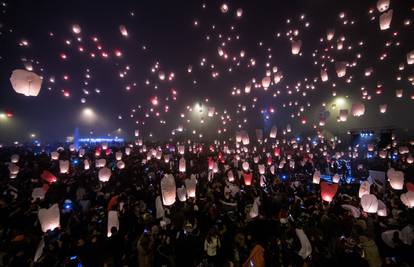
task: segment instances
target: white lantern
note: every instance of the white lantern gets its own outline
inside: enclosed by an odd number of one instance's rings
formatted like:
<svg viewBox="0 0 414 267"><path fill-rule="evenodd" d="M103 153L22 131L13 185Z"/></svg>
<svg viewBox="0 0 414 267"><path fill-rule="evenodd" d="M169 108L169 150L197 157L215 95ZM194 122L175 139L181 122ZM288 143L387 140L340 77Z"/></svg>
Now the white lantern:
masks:
<svg viewBox="0 0 414 267"><path fill-rule="evenodd" d="M272 79L268 76L265 76L262 80L262 86L265 90L266 89L270 86L271 80Z"/></svg>
<svg viewBox="0 0 414 267"><path fill-rule="evenodd" d="M125 149L125 153L128 157L129 156L131 152L131 148L130 147L126 147Z"/></svg>
<svg viewBox="0 0 414 267"><path fill-rule="evenodd" d="M11 157L11 162L14 163L18 163L19 161L19 155L17 154L13 154Z"/></svg>
<svg viewBox="0 0 414 267"><path fill-rule="evenodd" d="M54 160L58 160L59 158L59 153L56 151L52 152L51 153L51 159Z"/></svg>
<svg viewBox="0 0 414 267"><path fill-rule="evenodd" d="M254 200L254 202L251 209L250 209L249 213L249 217L252 219L258 216L259 212L260 198L258 197L257 196Z"/></svg>
<svg viewBox="0 0 414 267"><path fill-rule="evenodd" d="M408 191L408 192L401 194L400 198L404 205L405 205L409 208L413 208L414 206L414 191Z"/></svg>
<svg viewBox="0 0 414 267"><path fill-rule="evenodd" d="M384 12L388 10L390 5L390 0L378 0L377 3L377 8L379 12Z"/></svg>
<svg viewBox="0 0 414 267"><path fill-rule="evenodd" d="M111 237L112 234L111 230L114 226L118 231L119 229L119 223L118 212L113 210L112 210L108 212L107 233L107 237Z"/></svg>
<svg viewBox="0 0 414 267"><path fill-rule="evenodd" d="M232 171L230 171L232 170L228 171L227 176L229 182L233 182L234 180L234 176Z"/></svg>
<svg viewBox="0 0 414 267"><path fill-rule="evenodd" d="M121 160L122 161L118 161L117 164L117 168L120 169L124 169L125 167L125 163Z"/></svg>
<svg viewBox="0 0 414 267"><path fill-rule="evenodd" d="M70 152L74 152L75 151L75 147L74 144L70 144L69 146L69 150Z"/></svg>
<svg viewBox="0 0 414 267"><path fill-rule="evenodd" d="M387 104L381 104L379 107L380 113L386 113L387 109Z"/></svg>
<svg viewBox="0 0 414 267"><path fill-rule="evenodd" d="M395 171L394 169L390 168L387 172L387 174L391 187L396 190L402 190L404 185L404 176L403 172L399 171Z"/></svg>
<svg viewBox="0 0 414 267"><path fill-rule="evenodd" d="M208 107L208 117L213 117L215 110L215 108L213 107Z"/></svg>
<svg viewBox="0 0 414 267"><path fill-rule="evenodd" d="M89 170L90 169L90 165L88 160L86 158L83 163L84 163L84 170Z"/></svg>
<svg viewBox="0 0 414 267"><path fill-rule="evenodd" d="M263 164L259 164L258 166L259 172L259 174L264 174L265 172L265 166Z"/></svg>
<svg viewBox="0 0 414 267"><path fill-rule="evenodd" d="M388 11L383 13L380 17L379 19L380 29L382 30L386 30L390 28L390 26L392 19L393 14L393 10L392 9Z"/></svg>
<svg viewBox="0 0 414 267"><path fill-rule="evenodd" d="M269 137L275 139L277 135L277 127L275 126L274 125L271 129L270 134L269 136L271 136Z"/></svg>
<svg viewBox="0 0 414 267"><path fill-rule="evenodd" d="M179 188L177 188L177 196L179 200L179 201L183 202L186 201L187 198L186 193L186 188L183 186Z"/></svg>
<svg viewBox="0 0 414 267"><path fill-rule="evenodd" d="M340 78L345 76L346 75L347 67L347 62L336 62L335 65L337 76Z"/></svg>
<svg viewBox="0 0 414 267"><path fill-rule="evenodd" d="M162 178L161 183L161 188L163 204L167 206L173 205L175 203L176 197L176 187L175 180L173 176L169 174L167 174Z"/></svg>
<svg viewBox="0 0 414 267"><path fill-rule="evenodd" d="M38 199L41 200L43 200L45 196L46 192L43 187L37 187L39 188L34 188L32 192L32 202Z"/></svg>
<svg viewBox="0 0 414 267"><path fill-rule="evenodd" d="M342 123L343 122L347 121L348 115L348 110L346 109L341 109L339 112L339 119Z"/></svg>
<svg viewBox="0 0 414 267"><path fill-rule="evenodd" d="M299 54L301 49L302 43L302 41L300 40L296 40L298 41L293 40L292 42L292 46L291 51L293 55L295 55Z"/></svg>
<svg viewBox="0 0 414 267"><path fill-rule="evenodd" d="M126 25L120 25L119 28L119 30L122 36L127 37L128 37L128 32L125 26Z"/></svg>
<svg viewBox="0 0 414 267"><path fill-rule="evenodd" d="M182 172L186 172L186 162L184 158L182 157L179 161L179 171Z"/></svg>
<svg viewBox="0 0 414 267"><path fill-rule="evenodd" d="M103 142L102 145L102 149L104 150L108 149L108 143L107 142Z"/></svg>
<svg viewBox="0 0 414 267"><path fill-rule="evenodd" d="M366 194L361 197L361 205L364 211L364 212L371 213L376 213L378 209L378 201L375 195L371 194Z"/></svg>
<svg viewBox="0 0 414 267"><path fill-rule="evenodd" d="M360 116L364 115L365 111L365 107L364 104L360 103L357 103L353 104L351 109L352 115L356 117L360 117Z"/></svg>
<svg viewBox="0 0 414 267"><path fill-rule="evenodd" d="M316 170L313 175L313 181L311 181L315 184L319 184L320 182L320 177L321 175L320 171Z"/></svg>
<svg viewBox="0 0 414 267"><path fill-rule="evenodd" d="M328 81L328 74L326 70L322 69L320 72L320 74L322 82L324 82Z"/></svg>
<svg viewBox="0 0 414 267"><path fill-rule="evenodd" d="M378 206L377 215L383 217L387 216L387 208L385 204L380 200L378 198Z"/></svg>
<svg viewBox="0 0 414 267"><path fill-rule="evenodd" d="M106 160L104 159L98 159L95 164L96 166L96 168L101 168L106 166Z"/></svg>
<svg viewBox="0 0 414 267"><path fill-rule="evenodd" d="M69 161L67 160L61 160L59 161L60 173L64 174L68 173L69 169Z"/></svg>
<svg viewBox="0 0 414 267"><path fill-rule="evenodd" d="M249 167L249 164L246 160L244 163L243 161L242 168L244 171L248 171Z"/></svg>
<svg viewBox="0 0 414 267"><path fill-rule="evenodd" d="M155 158L158 160L160 160L162 157L162 151L158 150L157 150L155 154Z"/></svg>
<svg viewBox="0 0 414 267"><path fill-rule="evenodd" d="M78 154L81 159L85 154L85 149L81 148L80 150L79 148L79 154Z"/></svg>
<svg viewBox="0 0 414 267"><path fill-rule="evenodd" d="M60 227L60 213L58 204L53 204L50 208L46 209L39 209L38 216L41 226L43 232L46 232L50 230L54 230L56 228Z"/></svg>
<svg viewBox="0 0 414 267"><path fill-rule="evenodd" d="M187 192L188 197L196 198L196 187L197 181L195 175L191 175L191 178L185 180L185 185Z"/></svg>
<svg viewBox="0 0 414 267"><path fill-rule="evenodd" d="M178 147L178 152L180 155L184 155L185 151L185 146L181 145L179 146Z"/></svg>
<svg viewBox="0 0 414 267"><path fill-rule="evenodd" d="M410 65L414 64L414 50L413 50L409 52L408 52L406 56L408 66L409 65Z"/></svg>
<svg viewBox="0 0 414 267"><path fill-rule="evenodd" d="M13 163L9 163L8 170L9 168L10 178L12 179L16 178L19 172L20 168L16 165Z"/></svg>
<svg viewBox="0 0 414 267"><path fill-rule="evenodd" d="M213 162L213 168L212 169L213 173L217 173L218 171L218 166L217 162Z"/></svg>
<svg viewBox="0 0 414 267"><path fill-rule="evenodd" d="M365 181L360 184L359 193L359 198L363 198L361 197L366 194L370 194L370 185L368 181Z"/></svg>
<svg viewBox="0 0 414 267"><path fill-rule="evenodd" d="M16 93L22 94L26 96L36 96L39 94L41 87L42 82L42 78L36 74L25 70L18 69L13 71L11 76L10 79L11 84Z"/></svg>
<svg viewBox="0 0 414 267"><path fill-rule="evenodd" d="M100 169L98 173L98 177L101 182L108 182L111 176L111 170L109 168L105 167L101 169Z"/></svg>
<svg viewBox="0 0 414 267"><path fill-rule="evenodd" d="M333 183L339 183L340 179L340 176L337 174L335 174L332 178Z"/></svg>
<svg viewBox="0 0 414 267"><path fill-rule="evenodd" d="M335 30L333 29L328 29L326 35L327 40L329 41L333 39L335 32Z"/></svg>
<svg viewBox="0 0 414 267"><path fill-rule="evenodd" d="M115 153L115 159L118 161L122 160L122 152L119 151Z"/></svg>

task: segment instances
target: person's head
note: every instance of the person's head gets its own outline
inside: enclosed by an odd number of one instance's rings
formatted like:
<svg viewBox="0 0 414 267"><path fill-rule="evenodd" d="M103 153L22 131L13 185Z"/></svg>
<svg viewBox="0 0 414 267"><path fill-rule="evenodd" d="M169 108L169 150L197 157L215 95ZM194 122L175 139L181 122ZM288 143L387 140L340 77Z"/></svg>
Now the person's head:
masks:
<svg viewBox="0 0 414 267"><path fill-rule="evenodd" d="M114 226L113 226L110 231L111 231L112 236L113 235L117 233L118 231L118 229Z"/></svg>

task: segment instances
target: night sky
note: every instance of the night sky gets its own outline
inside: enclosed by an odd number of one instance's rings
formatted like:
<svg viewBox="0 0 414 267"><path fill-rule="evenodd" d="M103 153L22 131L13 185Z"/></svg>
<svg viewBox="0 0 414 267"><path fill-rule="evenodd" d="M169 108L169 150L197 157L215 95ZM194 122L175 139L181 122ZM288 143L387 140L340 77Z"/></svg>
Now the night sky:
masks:
<svg viewBox="0 0 414 267"><path fill-rule="evenodd" d="M163 140L176 136L184 135L202 139L231 136L238 130L270 129L275 124L281 134L290 125L294 134L314 133L324 131L339 134L354 128L393 127L409 134L413 131L414 87L414 59L414 1L391 0L389 9L394 11L389 29L380 30L379 16L387 11L379 12L376 1L355 0L347 1L318 0L260 1L88 1L1 1L0 28L0 142L22 141L29 140L31 134L43 141L65 140L78 127L82 136L117 136L132 139L137 128L145 139ZM14 69L26 69L44 78L39 96L26 96L15 91L9 80ZM338 78L336 66L338 62L347 62L346 75ZM366 108L362 116L353 116L352 104ZM339 109L348 110L347 120L338 122ZM292 42L302 42L299 54L292 54ZM322 81L321 70L327 70L328 80ZM327 41L327 32L331 28L334 32L332 39ZM386 112L380 112L380 105L387 105ZM267 75L270 82L269 87L265 85Z"/></svg>

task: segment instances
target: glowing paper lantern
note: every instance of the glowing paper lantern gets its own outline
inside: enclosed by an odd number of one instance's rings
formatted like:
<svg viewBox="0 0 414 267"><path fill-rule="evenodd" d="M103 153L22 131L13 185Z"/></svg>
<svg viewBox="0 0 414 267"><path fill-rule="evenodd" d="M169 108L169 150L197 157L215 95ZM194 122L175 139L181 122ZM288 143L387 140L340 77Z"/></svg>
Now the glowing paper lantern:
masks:
<svg viewBox="0 0 414 267"><path fill-rule="evenodd" d="M168 174L163 177L161 181L161 188L163 204L167 206L169 206L174 204L176 200L176 186L175 181L173 176Z"/></svg>
<svg viewBox="0 0 414 267"><path fill-rule="evenodd" d="M178 152L180 155L184 155L185 151L185 146L181 145L179 146L178 147Z"/></svg>
<svg viewBox="0 0 414 267"><path fill-rule="evenodd" d="M86 158L83 163L84 163L84 170L89 170L90 169L90 165L88 160Z"/></svg>
<svg viewBox="0 0 414 267"><path fill-rule="evenodd" d="M378 209L378 201L375 195L371 194L366 194L361 197L361 205L363 209L364 212L371 213L376 213Z"/></svg>
<svg viewBox="0 0 414 267"><path fill-rule="evenodd" d="M379 106L380 112L381 113L386 113L387 109L387 104L382 104Z"/></svg>
<svg viewBox="0 0 414 267"><path fill-rule="evenodd" d="M245 145L249 145L250 142L249 137L247 133L245 133L242 138L242 144Z"/></svg>
<svg viewBox="0 0 414 267"><path fill-rule="evenodd" d="M44 188L42 187L37 187L39 188L34 188L32 192L32 200L33 200L32 202L38 199L41 200L43 200L45 196L46 192Z"/></svg>
<svg viewBox="0 0 414 267"><path fill-rule="evenodd" d="M393 10L392 9L388 11L383 13L380 17L379 19L380 27L381 30L386 30L390 28L390 26L392 19L393 14Z"/></svg>
<svg viewBox="0 0 414 267"><path fill-rule="evenodd" d="M378 0L377 3L377 8L379 12L384 12L388 10L390 5L390 0Z"/></svg>
<svg viewBox="0 0 414 267"><path fill-rule="evenodd" d="M11 162L14 163L18 163L19 161L19 155L17 154L13 154L11 157Z"/></svg>
<svg viewBox="0 0 414 267"><path fill-rule="evenodd" d="M407 61L407 64L410 65L414 64L414 50L410 51L409 54L408 52L406 57Z"/></svg>
<svg viewBox="0 0 414 267"><path fill-rule="evenodd" d="M333 199L336 193L338 188L338 184L329 184L323 181L320 184L321 196L324 201L331 202Z"/></svg>
<svg viewBox="0 0 414 267"><path fill-rule="evenodd" d="M51 153L51 159L54 160L58 160L59 158L59 153L56 151L52 152Z"/></svg>
<svg viewBox="0 0 414 267"><path fill-rule="evenodd" d="M107 230L107 237L111 237L112 233L111 230L114 226L118 231L119 229L119 223L118 212L113 210L112 210L108 212Z"/></svg>
<svg viewBox="0 0 414 267"><path fill-rule="evenodd" d="M74 24L72 27L72 29L73 33L77 34L81 33L81 28L78 24Z"/></svg>
<svg viewBox="0 0 414 267"><path fill-rule="evenodd" d="M406 154L410 153L409 152L409 150L407 146L400 146L399 149L399 153L403 155Z"/></svg>
<svg viewBox="0 0 414 267"><path fill-rule="evenodd" d="M414 206L414 192L410 191L402 194L401 194L400 198L404 205L405 205L409 208L413 208Z"/></svg>
<svg viewBox="0 0 414 267"><path fill-rule="evenodd" d="M396 97L398 98L402 98L403 94L403 89L396 89L395 94L396 92Z"/></svg>
<svg viewBox="0 0 414 267"><path fill-rule="evenodd" d="M186 162L184 158L182 157L179 161L179 171L182 172L186 172Z"/></svg>
<svg viewBox="0 0 414 267"><path fill-rule="evenodd" d="M252 182L252 174L250 173L245 173L243 174L244 180L245 185L250 186Z"/></svg>
<svg viewBox="0 0 414 267"><path fill-rule="evenodd" d="M343 122L347 121L348 115L348 110L346 109L341 109L339 112L339 119L342 123Z"/></svg>
<svg viewBox="0 0 414 267"><path fill-rule="evenodd" d="M270 135L269 134L270 138L275 139L277 135L277 128L278 127L274 126L271 128Z"/></svg>
<svg viewBox="0 0 414 267"><path fill-rule="evenodd" d="M57 181L57 179L55 175L54 175L50 172L46 170L44 170L41 175L41 178L45 181L49 183L53 183Z"/></svg>
<svg viewBox="0 0 414 267"><path fill-rule="evenodd" d="M336 72L338 77L340 78L345 76L346 74L347 66L347 62L336 62L335 65Z"/></svg>
<svg viewBox="0 0 414 267"><path fill-rule="evenodd" d="M300 40L296 40L298 41L293 40L292 42L292 46L291 51L293 55L295 55L299 54L301 49L302 43L302 41Z"/></svg>
<svg viewBox="0 0 414 267"><path fill-rule="evenodd" d="M10 178L12 179L16 178L19 172L19 170L20 168L16 165L13 163L9 163L8 170L9 168Z"/></svg>
<svg viewBox="0 0 414 267"><path fill-rule="evenodd" d="M184 186L183 186L179 188L177 188L177 196L179 200L179 201L183 202L186 201L187 197L186 194L186 190Z"/></svg>
<svg viewBox="0 0 414 267"><path fill-rule="evenodd" d="M387 208L385 204L380 200L378 198L378 206L377 215L383 217L387 216Z"/></svg>
<svg viewBox="0 0 414 267"><path fill-rule="evenodd" d="M217 173L218 171L218 166L217 162L213 162L213 168L212 169L213 173Z"/></svg>
<svg viewBox="0 0 414 267"><path fill-rule="evenodd" d="M67 160L60 160L59 163L60 173L64 174L68 173L69 169L69 161Z"/></svg>
<svg viewBox="0 0 414 267"><path fill-rule="evenodd" d="M365 107L364 104L360 103L356 103L352 105L351 111L352 115L356 117L360 117L360 116L364 115L365 111Z"/></svg>
<svg viewBox="0 0 414 267"><path fill-rule="evenodd" d="M215 110L215 108L213 107L208 107L208 117L213 117Z"/></svg>
<svg viewBox="0 0 414 267"><path fill-rule="evenodd" d="M125 153L128 157L129 156L131 152L131 148L130 147L126 147L125 149Z"/></svg>
<svg viewBox="0 0 414 267"><path fill-rule="evenodd" d="M359 189L359 198L363 198L361 197L366 194L370 194L370 185L368 181L365 181L361 183Z"/></svg>
<svg viewBox="0 0 414 267"><path fill-rule="evenodd" d="M119 151L115 153L115 159L118 161L122 160L122 152Z"/></svg>
<svg viewBox="0 0 414 267"><path fill-rule="evenodd" d="M335 174L332 178L333 183L338 183L340 180L340 176L337 174Z"/></svg>
<svg viewBox="0 0 414 267"><path fill-rule="evenodd" d="M234 176L232 171L230 171L232 170L228 171L227 176L229 182L234 182Z"/></svg>
<svg viewBox="0 0 414 267"><path fill-rule="evenodd" d="M128 32L125 26L124 25L120 25L119 28L119 30L122 36L127 37L128 37Z"/></svg>
<svg viewBox="0 0 414 267"><path fill-rule="evenodd" d="M106 160L104 159L100 159L98 160L97 160L95 164L96 166L96 168L101 168L106 166Z"/></svg>
<svg viewBox="0 0 414 267"><path fill-rule="evenodd" d="M316 170L313 175L313 181L311 181L315 184L319 184L320 182L320 177L321 175L320 171Z"/></svg>
<svg viewBox="0 0 414 267"><path fill-rule="evenodd" d="M102 182L108 182L111 176L111 170L109 168L105 167L101 169L100 169L98 173L98 179Z"/></svg>
<svg viewBox="0 0 414 267"><path fill-rule="evenodd" d="M324 82L328 81L328 74L326 70L322 69L320 72L320 74L322 82Z"/></svg>
<svg viewBox="0 0 414 267"><path fill-rule="evenodd" d="M265 166L263 164L260 164L259 166L258 164L259 174L264 174L265 172Z"/></svg>
<svg viewBox="0 0 414 267"><path fill-rule="evenodd" d="M391 187L396 190L402 190L404 185L404 176L403 172L399 171L395 171L394 169L390 168L387 172L387 174Z"/></svg>
<svg viewBox="0 0 414 267"><path fill-rule="evenodd" d="M327 40L329 41L333 39L335 32L335 30L333 29L328 29L326 35Z"/></svg>
<svg viewBox="0 0 414 267"><path fill-rule="evenodd" d="M41 77L34 73L24 70L18 69L13 71L11 76L10 79L12 86L16 93L22 94L26 96L36 96L39 94L41 87L42 81Z"/></svg>
<svg viewBox="0 0 414 267"><path fill-rule="evenodd" d="M246 160L244 163L243 161L242 168L245 172L246 171L249 169L249 164Z"/></svg>
<svg viewBox="0 0 414 267"><path fill-rule="evenodd" d="M117 168L120 169L124 169L125 167L125 163L122 161L118 161L117 164Z"/></svg>
<svg viewBox="0 0 414 267"><path fill-rule="evenodd" d="M353 217L355 218L359 218L361 214L360 210L354 206L348 204L344 204L340 206L342 207L342 208L351 212Z"/></svg>
<svg viewBox="0 0 414 267"><path fill-rule="evenodd" d="M266 89L270 86L271 80L272 79L268 76L265 76L262 80L262 86L265 90Z"/></svg>
<svg viewBox="0 0 414 267"><path fill-rule="evenodd" d="M78 154L81 159L85 154L85 149L81 148L80 150L79 148L79 154Z"/></svg>
<svg viewBox="0 0 414 267"><path fill-rule="evenodd" d="M185 180L185 185L187 192L188 197L196 198L196 187L197 181L195 176L193 175L191 175L191 178Z"/></svg>
<svg viewBox="0 0 414 267"><path fill-rule="evenodd" d="M39 209L38 214L38 218L40 222L41 226L43 232L46 232L50 230L52 231L56 228L60 227L60 213L58 204L53 204L50 208L46 209Z"/></svg>

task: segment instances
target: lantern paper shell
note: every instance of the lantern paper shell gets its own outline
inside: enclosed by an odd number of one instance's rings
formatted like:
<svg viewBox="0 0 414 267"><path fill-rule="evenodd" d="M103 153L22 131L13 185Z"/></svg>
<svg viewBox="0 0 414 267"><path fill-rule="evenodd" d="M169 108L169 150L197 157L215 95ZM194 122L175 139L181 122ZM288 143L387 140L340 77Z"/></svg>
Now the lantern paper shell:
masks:
<svg viewBox="0 0 414 267"><path fill-rule="evenodd" d="M338 188L338 184L329 184L323 181L323 182L320 183L321 196L324 201L331 202L333 199L336 193Z"/></svg>
<svg viewBox="0 0 414 267"><path fill-rule="evenodd" d="M86 158L83 163L84 163L84 170L89 170L90 169L90 165L88 160Z"/></svg>
<svg viewBox="0 0 414 267"><path fill-rule="evenodd" d="M184 186L183 186L179 188L177 188L177 194L179 201L183 202L186 201L187 197L186 194L186 190Z"/></svg>
<svg viewBox="0 0 414 267"><path fill-rule="evenodd" d="M118 231L119 229L119 223L118 212L112 210L108 212L107 232L107 237L110 237L112 235L111 230L114 226Z"/></svg>
<svg viewBox="0 0 414 267"><path fill-rule="evenodd" d="M126 149L125 147L125 153L128 157L129 156L131 152L131 148L127 147Z"/></svg>
<svg viewBox="0 0 414 267"><path fill-rule="evenodd" d="M335 65L337 76L340 78L345 76L346 75L347 67L347 63L345 62L336 62Z"/></svg>
<svg viewBox="0 0 414 267"><path fill-rule="evenodd" d="M257 196L254 200L254 202L251 209L250 209L249 213L249 217L252 219L257 217L259 213L260 198L258 197Z"/></svg>
<svg viewBox="0 0 414 267"><path fill-rule="evenodd" d="M292 46L291 51L293 55L295 55L299 54L301 49L302 43L302 41L300 40L296 40L298 41L292 41Z"/></svg>
<svg viewBox="0 0 414 267"><path fill-rule="evenodd" d="M192 175L190 179L186 179L185 181L185 185L187 193L187 196L190 197L195 198L196 196L196 187L197 181L194 175Z"/></svg>
<svg viewBox="0 0 414 267"><path fill-rule="evenodd" d="M353 104L351 109L352 115L356 117L360 117L360 116L364 115L365 111L365 107L364 104L360 103L356 103L358 104Z"/></svg>
<svg viewBox="0 0 414 267"><path fill-rule="evenodd" d="M409 208L413 208L414 206L414 192L410 191L402 194L401 194L400 198L403 204L407 206Z"/></svg>
<svg viewBox="0 0 414 267"><path fill-rule="evenodd" d="M377 8L379 12L384 12L388 10L390 5L390 0L378 0L377 3Z"/></svg>
<svg viewBox="0 0 414 267"><path fill-rule="evenodd" d="M16 178L16 177L18 174L20 169L18 165L17 167L17 165L13 163L9 163L8 170L9 168L10 178Z"/></svg>
<svg viewBox="0 0 414 267"><path fill-rule="evenodd" d="M371 213L376 213L378 209L378 201L375 195L371 194L366 194L361 197L361 205L363 209L364 212Z"/></svg>
<svg viewBox="0 0 414 267"><path fill-rule="evenodd" d="M316 170L313 175L313 181L311 181L315 184L319 184L320 183L320 179L321 175L320 171Z"/></svg>
<svg viewBox="0 0 414 267"><path fill-rule="evenodd" d="M182 172L186 172L186 162L184 158L181 158L179 161L179 171Z"/></svg>
<svg viewBox="0 0 414 267"><path fill-rule="evenodd" d="M96 168L101 168L106 166L106 160L104 159L98 159L95 164Z"/></svg>
<svg viewBox="0 0 414 267"><path fill-rule="evenodd" d="M67 160L60 160L59 163L60 173L64 174L68 173L69 169L69 161Z"/></svg>
<svg viewBox="0 0 414 267"><path fill-rule="evenodd" d="M329 77L328 79L328 75L327 71L322 69L320 72L320 74L322 82L324 82L328 81Z"/></svg>
<svg viewBox="0 0 414 267"><path fill-rule="evenodd" d="M381 104L379 107L380 113L386 113L387 111L387 104Z"/></svg>
<svg viewBox="0 0 414 267"><path fill-rule="evenodd" d="M178 153L182 155L184 155L185 151L185 147L181 145L182 146L178 146Z"/></svg>
<svg viewBox="0 0 414 267"><path fill-rule="evenodd" d="M361 197L366 194L370 194L370 185L368 181L365 181L360 184L359 193L359 198L363 198Z"/></svg>
<svg viewBox="0 0 414 267"><path fill-rule="evenodd" d="M252 174L250 173L244 173L244 181L245 185L250 186L252 182Z"/></svg>
<svg viewBox="0 0 414 267"><path fill-rule="evenodd" d="M342 123L343 122L347 121L348 115L348 110L346 109L341 109L339 112L339 119Z"/></svg>
<svg viewBox="0 0 414 267"><path fill-rule="evenodd" d="M111 170L109 168L105 167L101 169L100 169L98 173L98 175L99 181L104 182L108 182L111 176Z"/></svg>
<svg viewBox="0 0 414 267"><path fill-rule="evenodd" d="M340 176L337 174L335 174L332 178L333 183L339 183L340 179Z"/></svg>
<svg viewBox="0 0 414 267"><path fill-rule="evenodd" d="M12 86L16 93L22 94L26 96L37 96L39 93L41 88L42 82L42 81L41 77L36 74L35 73L20 69L18 69L13 71L11 76L10 79Z"/></svg>
<svg viewBox="0 0 414 267"><path fill-rule="evenodd" d="M42 187L37 187L39 188L34 188L32 192L32 200L34 201L38 199L41 200L43 200L45 196L46 192L44 188Z"/></svg>
<svg viewBox="0 0 414 267"><path fill-rule="evenodd" d="M85 149L81 148L80 150L79 148L79 154L78 154L81 159L85 154Z"/></svg>
<svg viewBox="0 0 414 267"><path fill-rule="evenodd" d="M162 197L158 196L156 198L156 218L159 219L164 217L165 215L165 211L163 207L161 198Z"/></svg>
<svg viewBox="0 0 414 267"><path fill-rule="evenodd" d="M403 172L399 171L396 171L392 168L387 171L387 174L391 187L396 190L402 190L404 185L404 176Z"/></svg>
<svg viewBox="0 0 414 267"><path fill-rule="evenodd" d="M232 170L228 171L227 176L229 182L234 182L234 176L232 171L230 171Z"/></svg>
<svg viewBox="0 0 414 267"><path fill-rule="evenodd" d="M122 161L118 161L117 164L117 168L120 169L124 169L125 167L125 163L121 160Z"/></svg>
<svg viewBox="0 0 414 267"><path fill-rule="evenodd" d="M50 230L54 230L56 228L60 227L60 212L58 204L53 204L50 208L46 209L39 209L38 216L41 226L43 232L46 232Z"/></svg>
<svg viewBox="0 0 414 267"><path fill-rule="evenodd" d="M258 166L259 172L259 174L264 174L265 172L265 166L263 164L259 164Z"/></svg>
<svg viewBox="0 0 414 267"><path fill-rule="evenodd" d="M268 76L265 76L262 80L262 86L265 90L266 89L270 86L271 80L272 79Z"/></svg>
<svg viewBox="0 0 414 267"><path fill-rule="evenodd" d="M273 139L275 139L277 136L277 127L275 126L274 125L271 129L269 137Z"/></svg>
<svg viewBox="0 0 414 267"><path fill-rule="evenodd" d="M161 188L163 204L167 206L173 205L175 203L176 199L176 186L174 177L171 175L165 175L161 181Z"/></svg>
<svg viewBox="0 0 414 267"><path fill-rule="evenodd" d="M243 161L242 168L245 172L246 171L249 169L249 164L246 160L244 163Z"/></svg>
<svg viewBox="0 0 414 267"><path fill-rule="evenodd" d="M51 152L51 159L54 160L58 160L59 158L59 153L55 151L53 152Z"/></svg>
<svg viewBox="0 0 414 267"><path fill-rule="evenodd" d="M11 157L11 162L14 163L18 163L19 161L19 157L20 159L19 155L15 154L14 153Z"/></svg>
<svg viewBox="0 0 414 267"><path fill-rule="evenodd" d="M381 31L382 30L386 30L390 28L390 26L392 19L393 14L393 10L392 9L388 11L383 13L384 14L380 15L379 22Z"/></svg>
<svg viewBox="0 0 414 267"><path fill-rule="evenodd" d="M383 217L387 216L387 208L385 204L380 200L378 198L378 206L377 215Z"/></svg>
<svg viewBox="0 0 414 267"><path fill-rule="evenodd" d="M46 170L44 170L41 175L41 178L45 181L49 183L53 183L57 181L57 179L55 175L54 175L50 172Z"/></svg>
<svg viewBox="0 0 414 267"><path fill-rule="evenodd" d="M407 191L411 191L414 192L414 184L410 182L406 183L406 185Z"/></svg>
<svg viewBox="0 0 414 267"><path fill-rule="evenodd" d="M122 160L122 152L119 151L115 153L115 159L118 161Z"/></svg>

